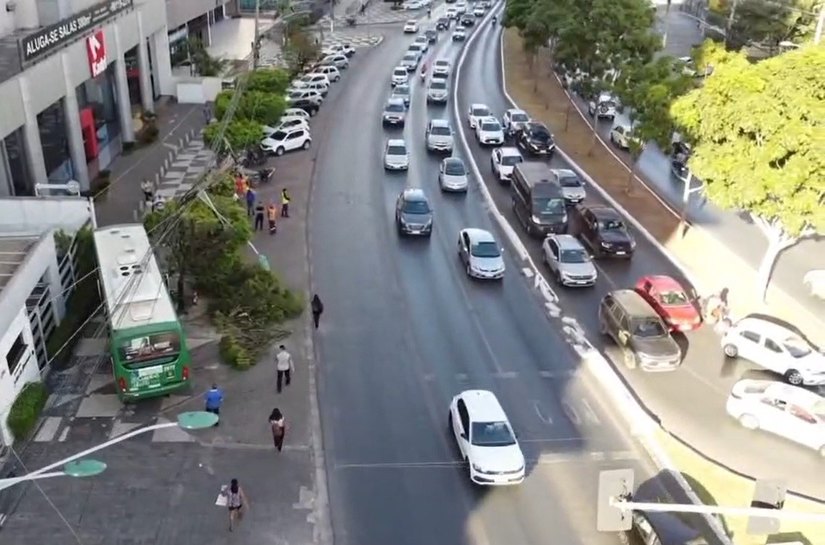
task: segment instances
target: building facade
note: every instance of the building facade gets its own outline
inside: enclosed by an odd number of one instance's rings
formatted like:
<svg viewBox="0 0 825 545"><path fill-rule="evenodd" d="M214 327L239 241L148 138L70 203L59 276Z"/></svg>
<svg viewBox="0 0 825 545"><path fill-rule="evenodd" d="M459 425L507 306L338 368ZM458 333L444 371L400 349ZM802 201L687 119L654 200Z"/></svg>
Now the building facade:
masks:
<svg viewBox="0 0 825 545"><path fill-rule="evenodd" d="M0 102L4 107L0 109L0 197L34 195L34 184L78 181L83 190L90 189L90 181L120 153L124 143L133 142L140 111L152 111L156 97L174 94L169 53L165 0L0 0Z"/></svg>
<svg viewBox="0 0 825 545"><path fill-rule="evenodd" d="M185 61L187 57L187 44L190 39L197 39L206 46L212 45L212 28L215 24L236 13L235 0L166 0L166 10L170 49L172 64L175 65Z"/></svg>

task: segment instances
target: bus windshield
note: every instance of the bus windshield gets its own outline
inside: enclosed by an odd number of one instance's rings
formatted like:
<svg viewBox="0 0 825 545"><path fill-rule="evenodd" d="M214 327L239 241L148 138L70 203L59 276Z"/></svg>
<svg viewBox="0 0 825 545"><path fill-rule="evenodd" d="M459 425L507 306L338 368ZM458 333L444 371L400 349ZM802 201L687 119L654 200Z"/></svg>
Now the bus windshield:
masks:
<svg viewBox="0 0 825 545"><path fill-rule="evenodd" d="M179 355L181 350L181 338L179 333L175 331L168 331L142 335L121 341L118 346L118 356L122 364L127 368L134 369L154 364L171 361Z"/></svg>

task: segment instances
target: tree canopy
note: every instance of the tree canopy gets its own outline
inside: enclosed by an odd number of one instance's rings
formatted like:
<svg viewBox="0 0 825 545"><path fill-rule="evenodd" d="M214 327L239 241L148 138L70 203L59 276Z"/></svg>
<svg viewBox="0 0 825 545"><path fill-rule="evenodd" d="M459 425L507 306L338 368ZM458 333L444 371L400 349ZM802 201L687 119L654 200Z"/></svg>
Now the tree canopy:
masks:
<svg viewBox="0 0 825 545"><path fill-rule="evenodd" d="M723 208L748 211L754 216L781 228L788 236L797 237L810 230L825 232L825 89L825 49L811 45L753 64L741 52L715 67L713 75L703 85L674 102L672 113L677 123L685 129L694 145L689 167L705 184L708 197Z"/></svg>

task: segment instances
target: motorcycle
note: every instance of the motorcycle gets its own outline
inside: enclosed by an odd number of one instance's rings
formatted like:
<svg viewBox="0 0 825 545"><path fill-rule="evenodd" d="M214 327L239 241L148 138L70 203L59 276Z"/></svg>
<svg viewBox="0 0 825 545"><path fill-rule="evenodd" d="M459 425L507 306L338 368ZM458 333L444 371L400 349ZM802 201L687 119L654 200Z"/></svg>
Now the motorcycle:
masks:
<svg viewBox="0 0 825 545"><path fill-rule="evenodd" d="M689 173L689 169L687 167L687 161L690 156L691 151L689 146L682 142L674 142L671 157L671 172L677 177L682 180L686 179Z"/></svg>
<svg viewBox="0 0 825 545"><path fill-rule="evenodd" d="M266 156L261 150L251 149L247 151L241 165L247 168L264 165L266 162Z"/></svg>

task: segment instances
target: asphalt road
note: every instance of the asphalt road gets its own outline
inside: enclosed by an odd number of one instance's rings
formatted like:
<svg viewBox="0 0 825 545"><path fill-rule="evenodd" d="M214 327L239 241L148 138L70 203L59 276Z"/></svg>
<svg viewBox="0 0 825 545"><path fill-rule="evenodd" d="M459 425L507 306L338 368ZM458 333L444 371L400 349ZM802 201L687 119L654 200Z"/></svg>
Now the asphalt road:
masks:
<svg viewBox="0 0 825 545"><path fill-rule="evenodd" d="M721 351L718 338L710 329L702 329L677 338L685 353L682 367L673 373L651 374L624 368L615 346L598 334L597 309L599 300L611 290L632 287L639 277L650 274L666 274L680 280L686 287L690 285L666 258L641 235L636 235L637 247L632 261L597 261L600 277L593 289L556 289L563 311L577 320L595 346L605 353L648 410L659 418L664 427L708 456L743 473L760 478L784 478L792 490L815 497L825 498L825 482L806 477L820 472L822 460L815 452L771 435L745 430L725 413L725 402L731 385L742 377L762 376L746 362L726 360ZM501 89L500 26L487 25L479 30L482 34L474 43L467 57L458 92L459 110L463 116L471 103L486 103L498 116L510 107ZM508 218L527 247L535 263L541 263L540 241L528 237L512 213L509 187L498 184L490 170L490 151L477 145L472 134L468 132L473 154L498 207ZM604 204L595 190L589 190L587 202ZM553 168L570 168L555 156L549 163ZM552 278L546 274L549 284L554 285Z"/></svg>
<svg viewBox="0 0 825 545"><path fill-rule="evenodd" d="M403 132L411 148L411 169L405 174L384 174L381 157L384 140L403 131L381 129L380 111L390 93L389 74L411 40L394 27L380 47L356 55L345 84L332 92L326 108L337 108L336 123L326 132L315 172L309 232L313 286L325 302L325 313L316 345L320 360L319 391L335 545L369 545L439 543L466 544L618 544L621 536L595 532L596 485L599 469L633 467L638 482L647 481L652 498L664 493L652 467L602 400L605 396L586 381L578 359L558 331L551 328L535 292L520 274L520 264L507 256L508 275L500 284L469 281L454 251L459 229L470 226L493 229L477 186L466 195L442 196L437 187L438 157L427 154L423 140L427 117L450 117L448 107L428 108L420 82L416 81L407 125ZM528 463L528 477L521 487L483 491L471 485L447 429L447 407L452 396L467 388L488 388L497 394L516 429ZM393 212L396 197L407 185L425 188L435 208L435 227L431 240L401 240L395 233ZM443 38L435 47L441 55L455 59L461 47Z"/></svg>

